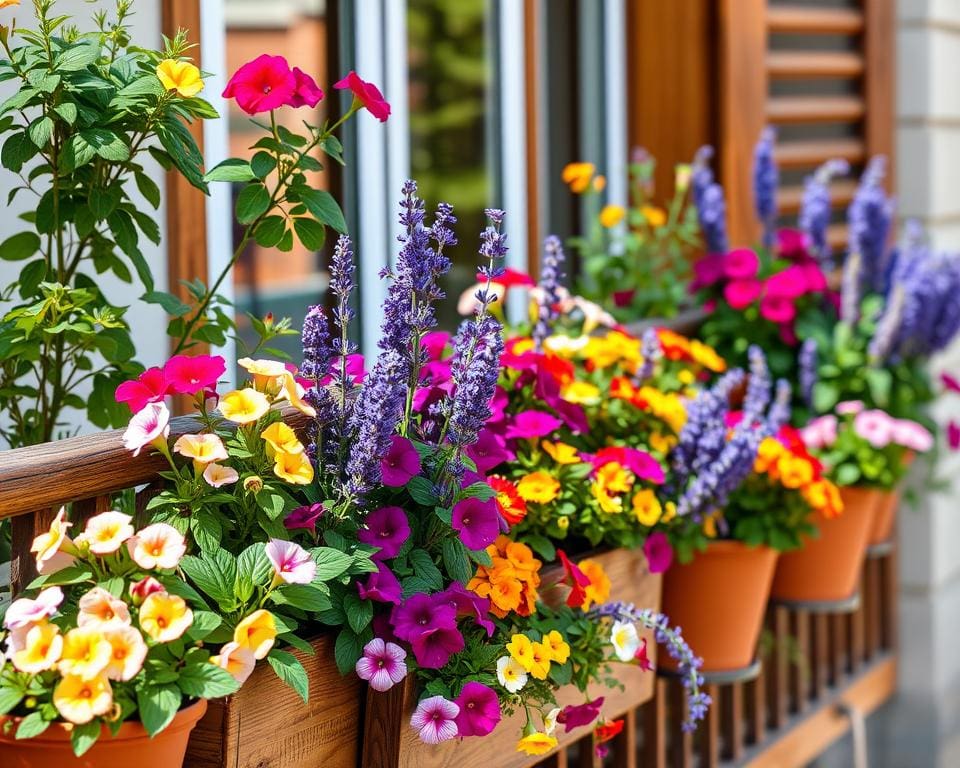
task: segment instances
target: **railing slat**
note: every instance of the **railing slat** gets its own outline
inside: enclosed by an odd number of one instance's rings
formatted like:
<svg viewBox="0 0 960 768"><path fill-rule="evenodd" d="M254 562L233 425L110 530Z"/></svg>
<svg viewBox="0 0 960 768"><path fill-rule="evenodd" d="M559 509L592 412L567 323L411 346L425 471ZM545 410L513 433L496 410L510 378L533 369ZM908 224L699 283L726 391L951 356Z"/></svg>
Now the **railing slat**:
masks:
<svg viewBox="0 0 960 768"><path fill-rule="evenodd" d="M789 673L791 700L791 712L800 714L805 711L808 701L809 666L810 662L809 621L809 615L807 611L795 610L791 612L791 630L796 646L796 657L790 664Z"/></svg>
<svg viewBox="0 0 960 768"><path fill-rule="evenodd" d="M734 683L724 688L721 709L723 752L723 759L728 760L738 760L742 754L744 711L744 683Z"/></svg>
<svg viewBox="0 0 960 768"><path fill-rule="evenodd" d="M613 765L617 768L637 768L638 747L637 716L636 710L630 710L623 716L624 726L622 731L613 742Z"/></svg>
<svg viewBox="0 0 960 768"><path fill-rule="evenodd" d="M647 703L642 709L643 733L643 762L644 768L666 768L667 744L667 701L668 689L666 680L658 679L655 684L655 694L653 700Z"/></svg>

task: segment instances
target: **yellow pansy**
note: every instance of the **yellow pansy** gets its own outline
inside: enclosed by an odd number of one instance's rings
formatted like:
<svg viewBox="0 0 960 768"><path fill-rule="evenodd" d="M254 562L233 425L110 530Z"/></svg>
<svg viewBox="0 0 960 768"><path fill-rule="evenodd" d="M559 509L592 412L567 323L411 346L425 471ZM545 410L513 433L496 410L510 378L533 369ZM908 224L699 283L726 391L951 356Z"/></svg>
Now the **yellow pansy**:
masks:
<svg viewBox="0 0 960 768"><path fill-rule="evenodd" d="M565 401L577 404L594 404L600 402L600 391L598 387L588 382L574 380L562 390L561 395Z"/></svg>
<svg viewBox="0 0 960 768"><path fill-rule="evenodd" d="M520 634L514 634L511 639L506 648L511 658L527 672L531 672L533 665L534 654L533 643L527 636Z"/></svg>
<svg viewBox="0 0 960 768"><path fill-rule="evenodd" d="M550 651L551 659L559 664L564 664L569 657L570 651L570 647L558 630L551 630L543 639L544 644L547 645Z"/></svg>
<svg viewBox="0 0 960 768"><path fill-rule="evenodd" d="M53 691L53 703L59 713L66 721L78 725L88 723L96 717L107 714L113 706L112 692L109 681L103 674L87 680L75 675L65 675Z"/></svg>
<svg viewBox="0 0 960 768"><path fill-rule="evenodd" d="M606 228L612 228L619 224L624 218L626 214L624 206L609 204L602 209L599 215L599 219L602 226Z"/></svg>
<svg viewBox="0 0 960 768"><path fill-rule="evenodd" d="M193 621L193 613L181 597L163 592L156 592L147 597L140 609L139 618L140 625L144 632L154 640L161 643L167 643L177 639L190 627Z"/></svg>
<svg viewBox="0 0 960 768"><path fill-rule="evenodd" d="M546 453L556 462L563 465L576 464L581 462L578 450L574 447L568 444L558 441L554 442L543 440L540 445Z"/></svg>
<svg viewBox="0 0 960 768"><path fill-rule="evenodd" d="M308 485L314 480L314 468L309 458L303 451L296 453L277 452L274 457L274 473L280 478L292 484L299 485Z"/></svg>
<svg viewBox="0 0 960 768"><path fill-rule="evenodd" d="M632 488L634 481L634 476L631 472L618 462L614 461L610 461L599 468L596 472L596 481L600 484L607 490L616 493L626 493Z"/></svg>
<svg viewBox="0 0 960 768"><path fill-rule="evenodd" d="M72 629L64 636L62 650L58 668L62 675L73 675L85 680L90 680L104 672L111 660L112 649L99 626L85 626Z"/></svg>
<svg viewBox="0 0 960 768"><path fill-rule="evenodd" d="M589 188L595 169L594 163L585 162L574 162L566 165L562 172L562 180L570 187L571 191L577 194L583 193Z"/></svg>
<svg viewBox="0 0 960 768"><path fill-rule="evenodd" d="M516 751L521 752L533 756L543 755L558 746L558 741L556 737L548 735L544 733L534 732L523 737L517 744Z"/></svg>
<svg viewBox="0 0 960 768"><path fill-rule="evenodd" d="M38 674L53 668L60 658L63 646L63 639L60 635L58 627L44 620L32 626L26 634L23 648L13 653L11 659L14 667L21 672L32 674Z"/></svg>
<svg viewBox="0 0 960 768"><path fill-rule="evenodd" d="M799 489L813 481L814 475L813 465L806 459L787 452L777 460L777 470L781 483L785 488L794 489Z"/></svg>
<svg viewBox="0 0 960 768"><path fill-rule="evenodd" d="M557 498L561 487L559 481L544 471L538 471L524 476L517 484L517 490L522 499L527 502L545 504L550 502Z"/></svg>
<svg viewBox="0 0 960 768"><path fill-rule="evenodd" d="M286 424L282 422L275 422L261 432L261 437L269 446L272 451L293 454L304 453L304 447L297 437L296 433Z"/></svg>
<svg viewBox="0 0 960 768"><path fill-rule="evenodd" d="M533 642L531 645L531 663L529 671L532 677L539 680L546 680L550 670L552 657L550 645L539 642Z"/></svg>
<svg viewBox="0 0 960 768"><path fill-rule="evenodd" d="M666 222L666 213L662 208L646 205L641 208L641 213L649 226L655 228L663 226Z"/></svg>
<svg viewBox="0 0 960 768"><path fill-rule="evenodd" d="M239 647L250 649L258 660L263 658L268 654L274 643L277 635L277 630L274 616L268 611L260 609L250 614L237 625L234 631L234 641Z"/></svg>
<svg viewBox="0 0 960 768"><path fill-rule="evenodd" d="M157 67L156 73L163 87L169 91L176 91L181 97L192 98L201 92L205 86L199 70L193 63L172 59L164 59Z"/></svg>
<svg viewBox="0 0 960 768"><path fill-rule="evenodd" d="M650 527L654 526L660 519L662 514L662 507L660 502L652 490L648 489L643 489L633 496L632 506L638 522L642 525Z"/></svg>
<svg viewBox="0 0 960 768"><path fill-rule="evenodd" d="M263 393L251 388L245 388L224 394L219 401L219 409L223 416L230 421L242 425L255 422L267 413L270 407L269 401Z"/></svg>

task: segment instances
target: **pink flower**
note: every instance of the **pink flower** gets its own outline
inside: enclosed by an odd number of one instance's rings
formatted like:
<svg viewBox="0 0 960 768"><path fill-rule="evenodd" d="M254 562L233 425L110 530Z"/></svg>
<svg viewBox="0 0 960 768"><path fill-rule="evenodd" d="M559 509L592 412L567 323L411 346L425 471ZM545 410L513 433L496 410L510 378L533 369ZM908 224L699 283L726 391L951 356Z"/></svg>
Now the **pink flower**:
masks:
<svg viewBox="0 0 960 768"><path fill-rule="evenodd" d="M129 592L135 605L141 604L148 596L157 592L163 592L166 590L161 583L151 576L147 576L139 581L130 585Z"/></svg>
<svg viewBox="0 0 960 768"><path fill-rule="evenodd" d="M796 309L792 300L782 297L767 295L761 300L760 309L761 316L770 321L776 323L783 324L791 322L796 317Z"/></svg>
<svg viewBox="0 0 960 768"><path fill-rule="evenodd" d="M498 696L494 690L478 682L470 681L465 684L455 702L460 711L455 720L460 737L466 737L473 736L482 737L487 735L495 729L501 718Z"/></svg>
<svg viewBox="0 0 960 768"><path fill-rule="evenodd" d="M960 393L960 380L947 373L941 373L941 381L945 388L949 391Z"/></svg>
<svg viewBox="0 0 960 768"><path fill-rule="evenodd" d="M828 290L828 283L826 277L818 264L812 260L807 260L798 265L804 277L808 292L822 292Z"/></svg>
<svg viewBox="0 0 960 768"><path fill-rule="evenodd" d="M483 473L489 472L499 465L516 459L516 454L507 448L504 438L494 432L489 428L484 428L479 432L477 441L466 448L466 454L476 465L478 472Z"/></svg>
<svg viewBox="0 0 960 768"><path fill-rule="evenodd" d="M646 671L653 671L653 666L649 660L648 653L647 638L642 638L640 647L637 651L634 658L641 670Z"/></svg>
<svg viewBox="0 0 960 768"><path fill-rule="evenodd" d="M598 717L604 701L604 697L603 696L581 705L569 705L563 708L557 717L557 722L565 726L565 732L568 733L576 728L590 724Z"/></svg>
<svg viewBox="0 0 960 768"><path fill-rule="evenodd" d="M421 463L419 454L411 441L399 435L392 435L391 440L391 445L381 461L381 474L383 484L388 487L401 487L406 485L412 478L420 473Z"/></svg>
<svg viewBox="0 0 960 768"><path fill-rule="evenodd" d="M289 530L305 529L315 533L317 522L326 510L323 504L318 502L308 505L304 505L293 510L284 520L284 526Z"/></svg>
<svg viewBox="0 0 960 768"><path fill-rule="evenodd" d="M373 84L363 80L352 70L346 77L334 84L334 88L340 90L349 89L353 94L355 102L359 102L364 107L376 118L382 122L386 121L391 113L390 105L384 98L379 89Z"/></svg>
<svg viewBox="0 0 960 768"><path fill-rule="evenodd" d="M318 103L324 98L324 94L321 88L319 88L314 79L295 66L292 71L295 79L295 91L289 105L295 108L306 106L310 108L315 108Z"/></svg>
<svg viewBox="0 0 960 768"><path fill-rule="evenodd" d="M616 462L624 466L639 478L658 484L662 484L666 478L662 465L650 454L639 449L625 446L602 447L595 455L584 454L596 470L612 462Z"/></svg>
<svg viewBox="0 0 960 768"><path fill-rule="evenodd" d="M727 278L744 280L756 277L759 269L759 259L756 253L750 249L742 248L728 252L723 258L723 273Z"/></svg>
<svg viewBox="0 0 960 768"><path fill-rule="evenodd" d="M798 265L792 265L786 269L769 277L764 284L764 296L777 298L794 300L805 294L808 290L806 270Z"/></svg>
<svg viewBox="0 0 960 768"><path fill-rule="evenodd" d="M170 393L163 370L157 367L152 367L143 372L136 380L124 382L117 389L115 393L115 400L119 403L126 403L133 414L141 411L147 404L161 401Z"/></svg>
<svg viewBox="0 0 960 768"><path fill-rule="evenodd" d="M360 678L369 682L371 688L380 692L385 692L404 679L407 673L407 668L405 663L406 653L400 646L377 637L368 642L364 647L362 657L356 662L355 669L357 674Z"/></svg>
<svg viewBox="0 0 960 768"><path fill-rule="evenodd" d="M421 346L427 354L430 361L438 361L442 359L445 351L451 340L451 336L449 332L441 331L433 331L425 335L421 340Z"/></svg>
<svg viewBox="0 0 960 768"><path fill-rule="evenodd" d="M636 292L633 288L632 290L614 291L612 295L615 307L622 308L629 307L632 303Z"/></svg>
<svg viewBox="0 0 960 768"><path fill-rule="evenodd" d="M64 598L62 590L55 586L42 590L35 599L23 598L14 601L9 607L5 615L3 624L9 631L27 627L55 614Z"/></svg>
<svg viewBox="0 0 960 768"><path fill-rule="evenodd" d="M668 538L663 532L655 531L648 536L643 546L643 550L648 562L650 572L655 574L667 571L672 563L673 557L673 550Z"/></svg>
<svg viewBox="0 0 960 768"><path fill-rule="evenodd" d="M394 605L400 605L402 598L402 587L394 574L382 561L375 561L378 567L378 571L369 575L365 583L357 583L357 590L361 599L368 599L383 603L390 603Z"/></svg>
<svg viewBox="0 0 960 768"><path fill-rule="evenodd" d="M358 540L366 544L380 548L378 552L374 554L374 558L380 560L390 559L396 556L409 537L411 532L408 519L404 510L398 506L386 506L370 512L366 517L365 521L366 527L359 530L357 534Z"/></svg>
<svg viewBox="0 0 960 768"><path fill-rule="evenodd" d="M511 424L506 428L506 439L533 439L547 436L557 429L563 424L560 420L546 412L535 410L529 410L518 413Z"/></svg>
<svg viewBox="0 0 960 768"><path fill-rule="evenodd" d="M317 566L310 553L294 542L277 539L271 539L265 547L265 553L274 568L274 579L276 583L283 582L289 584L308 584L312 582L316 574Z"/></svg>
<svg viewBox="0 0 960 768"><path fill-rule="evenodd" d="M857 400L839 402L835 409L835 410L838 415L844 415L857 414L863 411L865 407L863 401Z"/></svg>
<svg viewBox="0 0 960 768"><path fill-rule="evenodd" d="M778 255L782 258L795 261L807 258L809 258L809 239L805 233L798 229L784 228L777 231L777 249Z"/></svg>
<svg viewBox="0 0 960 768"><path fill-rule="evenodd" d="M205 481L212 487L216 488L235 483L239 480L239 474L235 469L213 462L205 467L202 476Z"/></svg>
<svg viewBox="0 0 960 768"><path fill-rule="evenodd" d="M955 422L949 422L947 430L947 438L950 449L955 451L960 449L960 425Z"/></svg>
<svg viewBox="0 0 960 768"><path fill-rule="evenodd" d="M812 421L800 430L801 438L808 449L821 449L828 448L836 442L838 421L835 415L827 414Z"/></svg>
<svg viewBox="0 0 960 768"><path fill-rule="evenodd" d="M856 434L867 441L875 448L884 448L890 443L893 436L893 419L883 411L875 409L863 411L857 414L854 420L853 427Z"/></svg>
<svg viewBox="0 0 960 768"><path fill-rule="evenodd" d="M496 505L493 499L483 500L476 497L468 497L456 503L452 512L452 526L459 534L461 540L468 549L475 551L483 550L495 541L500 531L499 519Z"/></svg>
<svg viewBox="0 0 960 768"><path fill-rule="evenodd" d="M897 444L919 453L927 452L933 447L934 439L931 433L921 425L913 421L904 419L895 419L892 423L892 441Z"/></svg>
<svg viewBox="0 0 960 768"><path fill-rule="evenodd" d="M193 356L183 355L177 355L169 359L163 368L169 386L173 392L192 395L207 389L215 389L216 383L224 373L226 368L224 359L220 356L198 355Z"/></svg>
<svg viewBox="0 0 960 768"><path fill-rule="evenodd" d="M176 568L186 551L186 543L182 534L169 524L163 523L154 523L144 528L135 536L127 541L127 547L134 561L145 570Z"/></svg>
<svg viewBox="0 0 960 768"><path fill-rule="evenodd" d="M410 724L418 733L419 738L425 743L435 745L454 738L458 736L458 730L455 720L459 714L459 705L438 695L425 699L420 702L411 719Z"/></svg>
<svg viewBox="0 0 960 768"><path fill-rule="evenodd" d="M701 288L712 286L722 278L724 269L724 256L717 254L708 254L703 257L694 263L693 267L694 271L694 278L690 287L691 291L695 291Z"/></svg>
<svg viewBox="0 0 960 768"><path fill-rule="evenodd" d="M757 279L747 279L743 280L733 280L725 285L723 291L724 297L728 304L734 309L739 310L743 310L751 304L760 296L762 289L762 285Z"/></svg>
<svg viewBox="0 0 960 768"><path fill-rule="evenodd" d="M147 405L132 417L122 438L124 447L132 452L134 457L139 456L142 449L157 442L165 442L169 432L169 423L170 415L168 410L162 402L154 402Z"/></svg>
<svg viewBox="0 0 960 768"><path fill-rule="evenodd" d="M286 60L280 56L272 56L264 54L240 67L230 80L223 94L223 98L234 98L241 109L248 114L253 115L274 110L284 105L292 105L297 89L297 79Z"/></svg>

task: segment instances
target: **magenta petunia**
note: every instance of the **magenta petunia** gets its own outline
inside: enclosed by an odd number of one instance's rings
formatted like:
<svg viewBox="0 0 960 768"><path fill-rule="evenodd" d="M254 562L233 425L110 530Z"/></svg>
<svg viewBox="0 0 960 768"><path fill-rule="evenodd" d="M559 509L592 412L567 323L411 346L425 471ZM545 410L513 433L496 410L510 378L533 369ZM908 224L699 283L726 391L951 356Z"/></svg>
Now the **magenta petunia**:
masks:
<svg viewBox="0 0 960 768"><path fill-rule="evenodd" d="M777 231L777 252L780 257L788 260L797 261L809 258L809 238L802 230L790 228L783 228Z"/></svg>
<svg viewBox="0 0 960 768"><path fill-rule="evenodd" d="M807 270L798 265L792 265L786 269L769 277L764 283L763 288L765 297L771 297L794 300L802 296L811 289L808 283Z"/></svg>
<svg viewBox="0 0 960 768"><path fill-rule="evenodd" d="M488 426L498 424L505 418L506 409L509 405L509 397L505 389L498 385L489 404L491 415L487 422Z"/></svg>
<svg viewBox="0 0 960 768"><path fill-rule="evenodd" d="M646 638L642 638L640 646L636 652L634 657L640 669L644 671L652 671L654 668L648 656L648 646Z"/></svg>
<svg viewBox="0 0 960 768"><path fill-rule="evenodd" d="M306 106L310 108L315 108L320 101L324 98L324 94L322 90L311 76L305 73L297 67L294 67L292 71L295 79L295 90L289 106L296 108Z"/></svg>
<svg viewBox="0 0 960 768"><path fill-rule="evenodd" d="M400 605L402 596L402 587L394 574L383 562L377 562L378 571L369 575L365 582L357 584L357 590L361 599L369 599L378 602Z"/></svg>
<svg viewBox="0 0 960 768"><path fill-rule="evenodd" d="M612 462L617 462L628 469L639 478L658 484L662 484L666 478L662 465L650 454L642 450L626 446L609 446L599 449L596 454L583 454L583 457L593 465L594 469L598 469Z"/></svg>
<svg viewBox="0 0 960 768"><path fill-rule="evenodd" d="M384 98L377 86L360 78L355 72L351 71L342 79L334 84L334 88L340 90L348 89L353 93L355 101L359 101L371 114L381 122L385 122L391 114L391 108L389 104Z"/></svg>
<svg viewBox="0 0 960 768"><path fill-rule="evenodd" d="M410 440L398 435L392 435L391 440L391 445L381 461L381 475L383 484L388 487L402 487L420 473L421 465L420 455Z"/></svg>
<svg viewBox="0 0 960 768"><path fill-rule="evenodd" d="M726 277L732 279L747 279L754 278L758 273L760 264L757 254L752 250L743 248L730 251L723 258L723 272Z"/></svg>
<svg viewBox="0 0 960 768"><path fill-rule="evenodd" d="M122 383L115 392L115 400L119 403L126 403L133 414L139 412L148 404L161 401L171 392L163 370L158 367L153 367L146 370L135 380Z"/></svg>
<svg viewBox="0 0 960 768"><path fill-rule="evenodd" d="M501 714L498 697L495 691L483 684L475 681L470 681L465 684L455 702L459 708L459 713L455 719L460 738L473 736L482 737L487 735L495 729L501 718Z"/></svg>
<svg viewBox="0 0 960 768"><path fill-rule="evenodd" d="M434 745L458 737L458 730L455 720L459 713L459 707L454 703L438 695L423 700L419 703L410 721L412 727L416 730L421 741L430 745Z"/></svg>
<svg viewBox="0 0 960 768"><path fill-rule="evenodd" d="M439 669L446 665L451 655L463 649L465 640L457 628L457 612L449 603L422 593L418 593L411 596L400 605L395 607L391 614L391 621L395 635L410 644L419 666L429 669Z"/></svg>
<svg viewBox="0 0 960 768"><path fill-rule="evenodd" d="M820 266L812 260L807 260L798 265L804 277L808 292L822 292L828 290L828 282Z"/></svg>
<svg viewBox="0 0 960 768"><path fill-rule="evenodd" d="M614 291L612 295L615 307L620 308L629 307L632 303L636 294L636 290L630 289L631 290Z"/></svg>
<svg viewBox="0 0 960 768"><path fill-rule="evenodd" d="M421 347L426 351L428 358L432 361L438 361L443 358L445 350L449 346L451 339L451 333L443 331L434 331L424 335L421 341Z"/></svg>
<svg viewBox="0 0 960 768"><path fill-rule="evenodd" d="M317 523L326 510L322 503L315 503L301 506L293 510L284 520L284 526L289 530L296 530L301 529L308 530L315 533Z"/></svg>
<svg viewBox="0 0 960 768"><path fill-rule="evenodd" d="M477 442L467 447L466 454L476 465L478 472L487 473L503 463L514 461L517 455L509 450L503 437L495 433L489 428L484 428L478 434Z"/></svg>
<svg viewBox="0 0 960 768"><path fill-rule="evenodd" d="M667 571L672 563L673 559L673 549L666 534L660 531L655 531L648 536L643 546L643 550L648 562L650 572L655 574Z"/></svg>
<svg viewBox="0 0 960 768"><path fill-rule="evenodd" d="M960 425L956 422L949 422L947 428L947 439L950 449L955 451L960 449Z"/></svg>
<svg viewBox="0 0 960 768"><path fill-rule="evenodd" d="M292 104L297 90L297 79L286 60L281 56L272 56L264 54L240 67L232 77L223 93L223 98L233 98L244 112L251 115L267 112Z"/></svg>
<svg viewBox="0 0 960 768"><path fill-rule="evenodd" d="M211 389L215 390L218 380L223 376L226 369L224 358L219 356L199 355L176 355L168 360L163 369L167 383L172 392L192 395L205 390Z"/></svg>
<svg viewBox="0 0 960 768"><path fill-rule="evenodd" d="M362 542L369 545L379 547L379 551L374 555L374 559L389 559L396 556L410 535L410 528L406 513L400 506L388 506L380 508L369 513L365 520L366 527L360 530L357 535L358 539Z"/></svg>
<svg viewBox="0 0 960 768"><path fill-rule="evenodd" d="M439 602L448 602L456 611L458 617L465 616L472 616L478 625L486 631L488 637L492 637L495 630L495 626L489 617L490 602L489 598L482 597L464 587L461 583L455 581L442 592L438 593L433 597Z"/></svg>
<svg viewBox="0 0 960 768"><path fill-rule="evenodd" d="M406 653L401 647L391 642L386 642L383 638L375 637L364 646L363 653L360 659L356 662L355 671L360 678L369 682L371 688L380 692L388 690L405 678L407 673L407 669L405 661Z"/></svg>
<svg viewBox="0 0 960 768"><path fill-rule="evenodd" d="M469 549L475 551L483 550L495 541L499 533L500 529L496 505L493 499L482 500L476 497L468 497L456 503L452 513L452 527L459 533L461 541Z"/></svg>
<svg viewBox="0 0 960 768"><path fill-rule="evenodd" d="M599 715L604 701L604 697L603 696L581 705L569 705L563 708L557 716L557 722L564 725L566 734L578 727L588 725L595 721Z"/></svg>
<svg viewBox="0 0 960 768"><path fill-rule="evenodd" d="M757 279L752 279L736 280L730 281L725 285L723 290L724 298L731 307L737 310L743 310L755 301L760 295L762 291L762 285Z"/></svg>
<svg viewBox="0 0 960 768"><path fill-rule="evenodd" d="M724 259L723 255L715 254L709 254L696 261L693 266L694 272L694 279L691 284L691 290L697 290L714 285L722 278L724 270Z"/></svg>
<svg viewBox="0 0 960 768"><path fill-rule="evenodd" d="M948 373L941 373L941 382L947 391L960 393L960 380Z"/></svg>
<svg viewBox="0 0 960 768"><path fill-rule="evenodd" d="M551 414L536 410L529 410L518 413L513 421L507 428L505 436L508 439L535 439L547 436L562 426L562 422Z"/></svg>
<svg viewBox="0 0 960 768"><path fill-rule="evenodd" d="M794 302L790 299L782 297L767 295L761 300L760 307L760 313L763 318L772 322L782 324L791 322L796 316L796 308Z"/></svg>

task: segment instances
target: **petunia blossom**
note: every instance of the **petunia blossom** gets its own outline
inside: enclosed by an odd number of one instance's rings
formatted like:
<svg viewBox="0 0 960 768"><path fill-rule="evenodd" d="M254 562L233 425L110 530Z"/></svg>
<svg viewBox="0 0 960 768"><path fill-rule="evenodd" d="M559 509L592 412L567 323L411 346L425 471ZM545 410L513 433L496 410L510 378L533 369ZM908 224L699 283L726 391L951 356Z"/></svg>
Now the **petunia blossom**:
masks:
<svg viewBox="0 0 960 768"><path fill-rule="evenodd" d="M749 306L759 297L762 292L762 285L758 280L751 278L746 279L739 279L728 282L724 287L723 291L725 300L733 309L742 310Z"/></svg>
<svg viewBox="0 0 960 768"><path fill-rule="evenodd" d="M161 402L170 392L168 384L163 370L158 367L152 367L143 372L136 380L123 382L117 389L115 393L115 402L127 404L133 414L140 411L150 403Z"/></svg>
<svg viewBox="0 0 960 768"><path fill-rule="evenodd" d="M551 414L537 410L527 410L517 414L507 428L505 436L508 439L532 439L546 437L562 426L562 422Z"/></svg>
<svg viewBox="0 0 960 768"><path fill-rule="evenodd" d="M232 675L235 680L241 684L245 683L255 669L256 658L252 650L235 642L230 642L223 645L219 654L210 658L210 662L222 668Z"/></svg>
<svg viewBox="0 0 960 768"><path fill-rule="evenodd" d="M673 560L673 549L666 534L660 531L655 531L648 536L643 545L643 550L648 562L648 566L651 573L662 573L668 570Z"/></svg>
<svg viewBox="0 0 960 768"><path fill-rule="evenodd" d="M77 621L77 626L97 626L111 623L130 624L131 620L128 607L124 601L115 597L103 587L93 587L79 599L78 606L79 610Z"/></svg>
<svg viewBox="0 0 960 768"><path fill-rule="evenodd" d="M368 599L378 602L399 605L402 600L402 589L398 580L390 568L382 562L377 562L378 570L373 573L369 574L365 582L357 583L357 590L361 599Z"/></svg>
<svg viewBox="0 0 960 768"><path fill-rule="evenodd" d="M466 454L476 465L478 472L487 473L503 463L512 461L516 458L516 454L508 449L504 438L488 427L479 431L477 441L466 448Z"/></svg>
<svg viewBox="0 0 960 768"><path fill-rule="evenodd" d="M589 725L597 719L604 701L604 697L598 697L598 698L580 705L569 705L563 708L557 716L557 722L564 725L565 732L568 733L578 727Z"/></svg>
<svg viewBox="0 0 960 768"><path fill-rule="evenodd" d="M434 599L439 602L447 602L455 609L457 617L470 616L475 620L476 624L485 630L488 637L492 637L496 627L489 618L490 602L489 598L482 597L467 589L460 582L454 581L443 591L434 595Z"/></svg>
<svg viewBox="0 0 960 768"><path fill-rule="evenodd" d="M281 56L272 56L264 54L240 67L232 77L223 93L224 98L234 98L241 109L248 114L253 115L274 110L287 105L292 105L297 89L297 79L286 60Z"/></svg>
<svg viewBox="0 0 960 768"><path fill-rule="evenodd" d="M648 646L647 639L643 638L639 647L635 654L634 659L641 670L646 671L652 671L654 668L648 656Z"/></svg>
<svg viewBox="0 0 960 768"><path fill-rule="evenodd" d="M420 473L421 465L420 455L410 440L398 435L392 435L390 446L381 461L381 478L384 485L388 487L402 487Z"/></svg>
<svg viewBox="0 0 960 768"><path fill-rule="evenodd" d="M365 108L377 119L381 122L385 122L391 114L391 108L389 104L384 98L377 86L360 78L354 71L350 71L347 76L334 84L334 88L340 90L349 89L353 94L355 103L357 102Z"/></svg>
<svg viewBox="0 0 960 768"><path fill-rule="evenodd" d="M565 573L565 583L571 587L571 591L565 603L570 607L575 608L580 608L583 604L586 598L586 589L591 583L589 576L576 564L571 561L563 550L557 550L557 554L560 560Z"/></svg>
<svg viewBox="0 0 960 768"><path fill-rule="evenodd" d="M297 530L299 529L308 530L315 534L317 523L326 510L323 503L318 502L298 507L291 512L284 520L284 526L289 530Z"/></svg>
<svg viewBox="0 0 960 768"><path fill-rule="evenodd" d="M274 568L274 583L307 584L312 582L316 574L317 566L311 554L295 542L276 539L271 539L265 546L265 553Z"/></svg>
<svg viewBox="0 0 960 768"><path fill-rule="evenodd" d="M723 274L730 279L748 279L753 278L757 275L759 268L759 258L753 250L743 248L733 250L723 256Z"/></svg>
<svg viewBox="0 0 960 768"><path fill-rule="evenodd" d="M364 646L361 658L356 662L355 671L360 678L369 682L371 688L380 692L387 691L406 677L407 669L405 661L406 653L401 647L394 643L385 641L381 638L375 637Z"/></svg>
<svg viewBox="0 0 960 768"><path fill-rule="evenodd" d="M476 497L468 497L456 503L452 512L452 526L459 534L461 540L467 548L474 551L483 550L495 541L499 532L499 525L496 505L493 499L482 500Z"/></svg>
<svg viewBox="0 0 960 768"><path fill-rule="evenodd" d="M294 67L292 71L295 79L295 90L289 105L294 108L306 107L315 108L320 101L324 98L324 93L311 76L305 73L299 67Z"/></svg>
<svg viewBox="0 0 960 768"><path fill-rule="evenodd" d="M64 594L59 586L44 588L34 599L26 598L20 598L11 603L5 614L3 625L10 630L19 629L41 621L56 614L58 609L64 598Z"/></svg>
<svg viewBox="0 0 960 768"><path fill-rule="evenodd" d="M459 709L459 713L455 719L459 737L466 737L473 736L482 737L488 735L494 730L501 719L501 714L498 697L495 691L483 684L475 681L469 681L463 687L455 702Z"/></svg>
<svg viewBox="0 0 960 768"><path fill-rule="evenodd" d="M796 308L794 303L791 299L784 297L772 295L765 295L761 301L760 306L760 313L763 318L772 322L782 324L791 322L796 316Z"/></svg>
<svg viewBox="0 0 960 768"><path fill-rule="evenodd" d="M854 419L853 427L856 434L868 442L875 448L885 448L893 438L893 419L883 411L876 409L859 412Z"/></svg>
<svg viewBox="0 0 960 768"><path fill-rule="evenodd" d="M410 527L405 511L399 506L386 506L370 512L365 519L366 527L360 530L357 535L358 539L363 543L380 548L374 556L375 559L389 559L396 556L410 535Z"/></svg>
<svg viewBox="0 0 960 768"><path fill-rule="evenodd" d="M421 741L430 745L434 745L458 737L458 730L455 720L459 714L459 708L457 704L437 695L422 700L417 707L410 721L412 727L416 730Z"/></svg>
<svg viewBox="0 0 960 768"><path fill-rule="evenodd" d="M154 523L144 528L135 536L126 542L129 551L134 561L145 570L176 568L186 551L186 543L182 534L170 525L165 523Z"/></svg>
<svg viewBox="0 0 960 768"><path fill-rule="evenodd" d="M154 402L147 405L133 416L122 438L124 447L131 452L135 458L146 447L152 445L166 445L166 440L169 434L169 425L170 415L166 406L161 402Z"/></svg>
<svg viewBox="0 0 960 768"><path fill-rule="evenodd" d="M862 400L849 400L838 403L835 410L838 415L854 415L864 411L865 406Z"/></svg>
<svg viewBox="0 0 960 768"><path fill-rule="evenodd" d="M894 419L892 423L892 440L897 444L919 453L924 453L930 450L934 444L934 438L928 430L916 422L905 419Z"/></svg>
<svg viewBox="0 0 960 768"><path fill-rule="evenodd" d="M176 393L192 395L202 391L215 388L218 381L225 373L226 367L224 358L220 356L200 355L177 355L170 358L164 366L164 375L171 390Z"/></svg>
<svg viewBox="0 0 960 768"><path fill-rule="evenodd" d="M401 605L394 607L391 613L391 622L395 635L400 639L410 643L419 666L429 669L439 669L446 665L451 655L463 649L464 645L463 637L457 628L457 612L450 604L423 593L416 593L407 598Z"/></svg>
<svg viewBox="0 0 960 768"><path fill-rule="evenodd" d="M239 480L239 474L235 469L213 462L205 466L202 476L205 482L212 487L216 488L235 483Z"/></svg>

